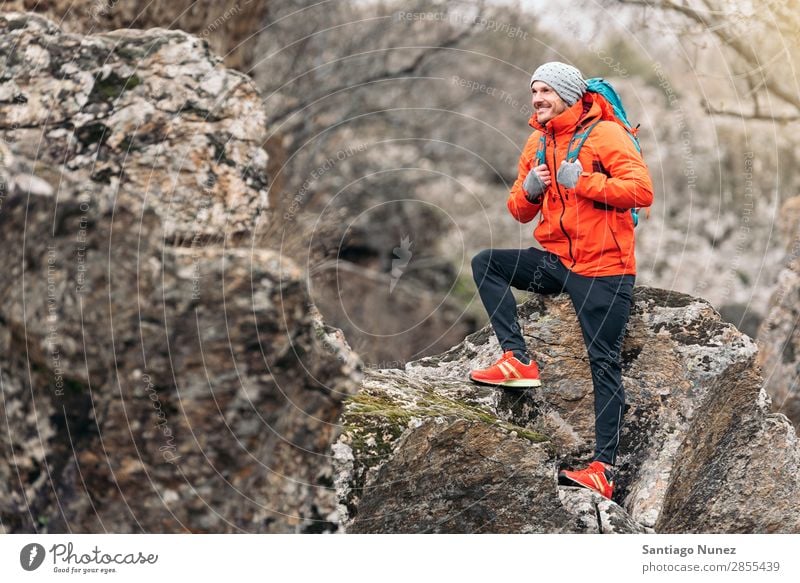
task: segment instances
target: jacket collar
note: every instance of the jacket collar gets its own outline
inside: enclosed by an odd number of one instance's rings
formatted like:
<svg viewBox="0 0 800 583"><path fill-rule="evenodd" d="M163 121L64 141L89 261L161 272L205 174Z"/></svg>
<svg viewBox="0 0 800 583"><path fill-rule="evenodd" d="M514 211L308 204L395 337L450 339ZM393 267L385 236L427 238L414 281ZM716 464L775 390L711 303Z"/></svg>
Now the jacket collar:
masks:
<svg viewBox="0 0 800 583"><path fill-rule="evenodd" d="M534 112L529 121L529 125L533 128L538 130L548 135L558 135L566 133L572 134L578 126L584 124L593 119L600 118L602 113L600 107L595 101L591 93L585 92L582 99L543 125L539 123Z"/></svg>

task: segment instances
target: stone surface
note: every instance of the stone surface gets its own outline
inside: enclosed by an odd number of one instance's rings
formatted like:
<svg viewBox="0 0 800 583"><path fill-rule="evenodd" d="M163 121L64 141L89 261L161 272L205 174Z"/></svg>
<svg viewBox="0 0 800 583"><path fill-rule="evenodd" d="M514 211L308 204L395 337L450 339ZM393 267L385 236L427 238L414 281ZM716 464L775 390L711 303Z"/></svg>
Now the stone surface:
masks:
<svg viewBox="0 0 800 583"><path fill-rule="evenodd" d="M767 395L760 387L761 379L754 369L742 363L731 367L715 381L707 400L698 409L684 441L675 456L678 461L655 529L660 532L800 533L800 509L796 503L800 489L800 451L794 429L783 414L770 413Z"/></svg>
<svg viewBox="0 0 800 583"><path fill-rule="evenodd" d="M357 390L362 365L339 331L326 326L310 299L301 268L275 250L244 245L260 217L260 201L268 184L258 96L247 78L224 69L195 38L177 31L125 31L83 38L63 33L41 17L0 14L0 59L4 76L0 100L0 238L3 246L0 317L0 424L0 524L4 532L330 532L338 529L330 451L344 398ZM211 176L217 177L212 187L200 187Z"/></svg>
<svg viewBox="0 0 800 583"><path fill-rule="evenodd" d="M430 419L404 436L395 453L380 469L365 490L359 510L348 532L407 532L411 526L413 532L536 532L548 531L571 532L569 515L557 501L551 467L546 464L547 454L542 448L528 448L524 439L512 436L485 423L460 419L451 422ZM531 523L531 516L536 516L541 520Z"/></svg>
<svg viewBox="0 0 800 583"><path fill-rule="evenodd" d="M614 501L556 484L557 468L589 462L593 449L593 396L585 350L571 303L566 295L546 298L534 295L519 308L524 337L541 367L543 388L528 392L475 386L465 379L470 369L491 364L501 353L490 327L479 331L446 353L408 363L403 371L367 370L361 392L347 403L344 416L345 431L337 444L336 481L343 521L349 532L425 532L800 532L800 514L794 501L800 492L797 476L798 452L794 430L784 416L770 413L755 363L756 343L721 319L708 303L685 295L637 287L622 356L627 407L622 436ZM757 474L758 484L746 478ZM453 491L453 481L464 486ZM473 516L465 509L478 508Z"/></svg>
<svg viewBox="0 0 800 583"><path fill-rule="evenodd" d="M216 54L224 57L227 66L247 72L253 65L255 38L264 25L263 19L268 8L269 2L249 0L149 0L145 3L115 0L88 0L77 2L73 0L5 0L0 6L0 11L34 12L61 24L64 29L72 33L89 34L126 28L145 29L161 26L187 31L205 40Z"/></svg>
<svg viewBox="0 0 800 583"><path fill-rule="evenodd" d="M770 300L767 314L758 330L759 360L765 380L765 387L772 400L773 411L784 413L793 423L796 429L800 426L800 330L797 325L800 320L800 197L792 197L782 205L779 224L786 247L784 266L780 272Z"/></svg>
<svg viewBox="0 0 800 583"><path fill-rule="evenodd" d="M266 137L265 116L257 90L248 76L225 68L200 39L180 31L152 30L124 30L84 37L63 32L53 22L32 14L0 14L0 66L3 90L0 94L0 136L21 156L36 162L33 173L40 178L57 183L61 168L78 173L90 185L102 187L108 197L139 215L152 208L161 218L164 238L181 243L243 236L253 230L253 222L267 206L267 154L261 146Z"/></svg>

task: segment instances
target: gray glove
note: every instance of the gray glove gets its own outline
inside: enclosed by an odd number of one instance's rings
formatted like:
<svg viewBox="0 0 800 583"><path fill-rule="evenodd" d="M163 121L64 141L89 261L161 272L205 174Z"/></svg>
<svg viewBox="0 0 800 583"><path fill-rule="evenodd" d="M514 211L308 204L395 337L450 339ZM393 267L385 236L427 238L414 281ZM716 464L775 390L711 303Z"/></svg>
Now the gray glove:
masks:
<svg viewBox="0 0 800 583"><path fill-rule="evenodd" d="M557 182L567 188L574 189L576 186L580 176L583 170L579 160L571 163L566 161L563 161L558 170L557 175Z"/></svg>
<svg viewBox="0 0 800 583"><path fill-rule="evenodd" d="M535 171L532 169L528 174L523 183L522 187L526 194L526 199L530 202L536 204L540 203L541 196L547 187Z"/></svg>

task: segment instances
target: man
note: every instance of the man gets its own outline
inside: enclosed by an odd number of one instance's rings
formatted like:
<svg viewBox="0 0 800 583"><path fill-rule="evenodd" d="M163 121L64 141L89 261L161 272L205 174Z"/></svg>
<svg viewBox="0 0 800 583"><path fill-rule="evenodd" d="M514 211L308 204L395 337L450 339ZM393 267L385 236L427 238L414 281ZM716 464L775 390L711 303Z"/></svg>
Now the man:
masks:
<svg viewBox="0 0 800 583"><path fill-rule="evenodd" d="M589 356L595 398L595 451L592 463L582 471L561 471L560 479L590 488L610 499L613 493L613 474L624 403L620 354L624 331L628 319L635 277L634 226L630 209L651 206L653 199L652 181L644 161L624 128L614 121L601 120L603 98L586 91L586 83L578 68L554 61L538 67L531 79L533 114L529 123L535 129L525 146L518 164L519 173L506 204L512 216L523 224L541 214L534 235L545 251L532 247L525 249L485 249L472 259L473 276L504 355L489 368L470 371L470 379L477 383L508 387L540 387L538 366L529 357L518 322L516 303L510 287L546 294L568 293L575 309ZM576 141L588 127L592 127L574 162L566 161L568 151L573 153ZM543 147L544 163L538 163L537 154Z"/></svg>

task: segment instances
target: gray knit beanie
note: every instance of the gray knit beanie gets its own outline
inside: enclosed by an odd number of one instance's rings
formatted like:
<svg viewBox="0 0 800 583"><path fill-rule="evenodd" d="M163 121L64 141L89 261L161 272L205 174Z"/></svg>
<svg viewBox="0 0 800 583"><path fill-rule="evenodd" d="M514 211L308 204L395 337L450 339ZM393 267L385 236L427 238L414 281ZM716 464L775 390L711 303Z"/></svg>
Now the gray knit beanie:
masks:
<svg viewBox="0 0 800 583"><path fill-rule="evenodd" d="M541 81L553 88L566 104L568 106L574 105L582 96L586 90L586 83L580 71L576 68L570 65L559 62L548 62L538 67L531 77L531 85L536 81Z"/></svg>

